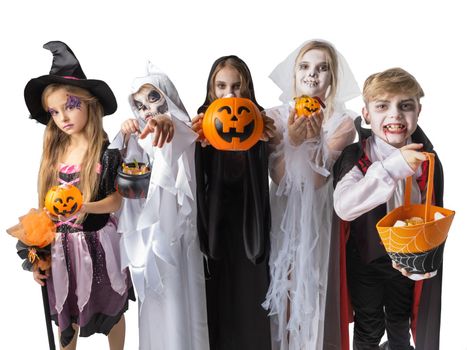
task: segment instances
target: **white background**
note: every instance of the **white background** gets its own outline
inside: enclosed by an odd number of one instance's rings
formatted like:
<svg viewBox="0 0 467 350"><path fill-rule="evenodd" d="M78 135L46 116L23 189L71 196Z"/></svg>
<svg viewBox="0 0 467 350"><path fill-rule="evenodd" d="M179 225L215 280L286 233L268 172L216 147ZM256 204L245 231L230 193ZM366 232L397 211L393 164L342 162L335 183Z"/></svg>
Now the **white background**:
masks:
<svg viewBox="0 0 467 350"><path fill-rule="evenodd" d="M1 171L0 260L2 264L2 285L0 289L0 349L47 349L39 285L34 283L30 274L21 270L15 247L15 241L5 233L6 228L16 223L17 217L36 205L36 179L41 154L43 126L29 120L22 90L29 79L48 73L53 56L41 46L49 40L63 40L73 49L88 77L105 80L112 88L118 100L119 108L116 114L105 118L105 128L112 139L122 121L132 115L126 100L132 79L144 73L146 60L150 59L172 78L191 116L204 100L206 81L212 62L221 55L236 54L245 60L252 71L258 102L266 108L278 104L279 91L267 77L273 68L304 40L321 38L332 42L347 59L360 85L369 74L396 66L403 67L417 78L426 93L419 123L431 139L443 162L445 173L445 208L458 210L445 250L441 349L467 349L465 312L467 292L466 271L467 226L462 198L467 194L464 184L466 125L466 75L467 56L465 47L466 19L459 2L446 0L437 2L417 1L280 1L261 2L239 0L226 3L218 1L131 1L126 5L102 1L3 1L0 7L1 52L0 56L1 150L3 165ZM127 349L137 349L137 308L134 302L127 314ZM79 339L80 349L106 349L106 338L100 334L87 339ZM358 112L362 108L362 100L356 99L349 106Z"/></svg>

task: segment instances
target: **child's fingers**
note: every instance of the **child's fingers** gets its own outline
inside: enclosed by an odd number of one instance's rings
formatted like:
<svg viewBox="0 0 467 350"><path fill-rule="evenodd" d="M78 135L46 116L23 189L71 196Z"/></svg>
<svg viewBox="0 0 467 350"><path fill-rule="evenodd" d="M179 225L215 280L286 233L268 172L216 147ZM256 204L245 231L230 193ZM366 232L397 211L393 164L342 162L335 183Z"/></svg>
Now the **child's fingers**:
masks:
<svg viewBox="0 0 467 350"><path fill-rule="evenodd" d="M204 113L201 113L197 115L192 119L192 125L196 123L202 123L203 117L204 117Z"/></svg>
<svg viewBox="0 0 467 350"><path fill-rule="evenodd" d="M161 132L162 132L160 125L156 125L155 127L154 134L153 145L155 148L159 144L159 140L161 136Z"/></svg>
<svg viewBox="0 0 467 350"><path fill-rule="evenodd" d="M288 120L288 124L290 125L294 124L295 120L296 113L295 109L292 109L289 114Z"/></svg>
<svg viewBox="0 0 467 350"><path fill-rule="evenodd" d="M302 128L306 129L306 120L307 118L302 116L302 117L297 118L293 124L290 126L296 130L302 129Z"/></svg>
<svg viewBox="0 0 467 350"><path fill-rule="evenodd" d="M148 135L153 132L155 127L157 126L157 122L153 119L150 119L141 133L139 137L142 139L144 139Z"/></svg>
<svg viewBox="0 0 467 350"><path fill-rule="evenodd" d="M168 143L170 143L173 138L174 134L174 129L173 125L169 125L168 133L166 141Z"/></svg>
<svg viewBox="0 0 467 350"><path fill-rule="evenodd" d="M402 147L401 146L401 150L418 150L423 148L423 144L421 143L412 143L407 145L406 145Z"/></svg>
<svg viewBox="0 0 467 350"><path fill-rule="evenodd" d="M422 161L423 161L427 160L427 156L422 152L414 152L414 157L419 160Z"/></svg>
<svg viewBox="0 0 467 350"><path fill-rule="evenodd" d="M137 120L136 119L132 119L131 122L132 132L134 133L138 133L140 132L139 128L139 124Z"/></svg>

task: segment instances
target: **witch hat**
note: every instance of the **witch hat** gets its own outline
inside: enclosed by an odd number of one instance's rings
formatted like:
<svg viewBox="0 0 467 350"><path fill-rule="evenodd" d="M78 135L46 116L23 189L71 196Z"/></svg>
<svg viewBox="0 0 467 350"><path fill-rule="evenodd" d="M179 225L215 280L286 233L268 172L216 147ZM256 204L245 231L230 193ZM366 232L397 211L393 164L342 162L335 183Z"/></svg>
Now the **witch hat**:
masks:
<svg viewBox="0 0 467 350"><path fill-rule="evenodd" d="M44 109L42 105L42 93L47 86L53 83L76 86L87 90L93 95L97 97L102 106L104 111L104 115L108 115L114 113L117 108L117 103L114 94L108 85L103 81L99 80L87 79L82 69L78 60L71 49L64 43L60 41L52 41L45 44L43 48L50 50L53 55L53 61L50 73L30 80L25 87L24 94L26 104L30 113L30 118L35 119L43 124L47 124L50 119L50 115Z"/></svg>

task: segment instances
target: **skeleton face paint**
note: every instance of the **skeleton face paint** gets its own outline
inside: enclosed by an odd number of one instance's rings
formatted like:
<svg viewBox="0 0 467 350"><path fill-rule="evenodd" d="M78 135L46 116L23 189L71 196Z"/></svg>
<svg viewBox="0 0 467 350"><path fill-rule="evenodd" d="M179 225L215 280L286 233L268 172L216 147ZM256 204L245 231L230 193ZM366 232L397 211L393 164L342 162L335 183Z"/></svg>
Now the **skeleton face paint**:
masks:
<svg viewBox="0 0 467 350"><path fill-rule="evenodd" d="M151 85L143 85L137 92L133 94L133 101L134 105L138 111L140 117L146 121L154 116L162 114L167 113L168 109L168 105L166 100L162 92L155 87Z"/></svg>
<svg viewBox="0 0 467 350"><path fill-rule="evenodd" d="M331 72L327 62L326 55L322 50L316 49L311 49L305 53L300 61L295 65L295 88L297 96L304 95L312 97L317 96L324 101L326 96L326 92L331 82Z"/></svg>

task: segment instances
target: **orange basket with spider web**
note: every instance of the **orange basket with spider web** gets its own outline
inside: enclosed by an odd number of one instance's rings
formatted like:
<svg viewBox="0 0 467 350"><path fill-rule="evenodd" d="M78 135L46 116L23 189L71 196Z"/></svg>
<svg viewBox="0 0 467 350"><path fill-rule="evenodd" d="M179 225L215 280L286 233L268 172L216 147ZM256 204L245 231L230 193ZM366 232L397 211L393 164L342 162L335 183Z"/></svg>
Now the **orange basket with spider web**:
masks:
<svg viewBox="0 0 467 350"><path fill-rule="evenodd" d="M433 153L426 153L429 163L429 169L425 204L411 204L411 195L412 177L407 177L405 192L404 205L395 209L390 212L379 221L376 226L383 244L389 256L397 263L403 267L409 272L422 274L434 271L438 269L442 261L444 246L455 212L451 210L432 205L431 200L433 193L434 167L435 158ZM407 226L403 226L393 227L397 220L405 221L414 217L418 217L423 219L423 223ZM434 217L437 212L445 216L436 220Z"/></svg>

